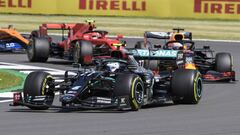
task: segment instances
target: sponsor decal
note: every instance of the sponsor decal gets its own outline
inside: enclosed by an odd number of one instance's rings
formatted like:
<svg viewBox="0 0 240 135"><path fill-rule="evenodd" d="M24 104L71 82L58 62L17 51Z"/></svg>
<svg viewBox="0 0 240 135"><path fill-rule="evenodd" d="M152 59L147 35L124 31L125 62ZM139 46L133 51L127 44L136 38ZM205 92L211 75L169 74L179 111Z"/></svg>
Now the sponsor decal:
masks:
<svg viewBox="0 0 240 135"><path fill-rule="evenodd" d="M22 48L20 44L16 43L6 43L6 48L13 48L18 49Z"/></svg>
<svg viewBox="0 0 240 135"><path fill-rule="evenodd" d="M176 62L178 66L179 65L184 64L184 62L185 61L181 60Z"/></svg>
<svg viewBox="0 0 240 135"><path fill-rule="evenodd" d="M73 90L77 90L82 87L80 86L76 86L71 89Z"/></svg>
<svg viewBox="0 0 240 135"><path fill-rule="evenodd" d="M75 15L87 15L122 16L139 16L175 18L175 17L182 18L198 18L205 19L203 18L213 19L217 18L222 19L239 19L240 9L240 0L0 0L0 13L10 13L33 14L42 14ZM157 34L164 34L162 33L154 33Z"/></svg>
<svg viewBox="0 0 240 135"><path fill-rule="evenodd" d="M15 43L6 43L6 48L11 48L15 47Z"/></svg>
<svg viewBox="0 0 240 135"><path fill-rule="evenodd" d="M164 50L152 51L141 49L136 49L138 50L134 50L132 51L133 55L138 56L145 57L149 57L149 51L150 53L150 57L177 57L177 55L178 51L170 50Z"/></svg>
<svg viewBox="0 0 240 135"><path fill-rule="evenodd" d="M78 92L76 91L68 91L67 94L76 94Z"/></svg>
<svg viewBox="0 0 240 135"><path fill-rule="evenodd" d="M195 0L194 3L194 13L198 13L213 14L240 14L240 0Z"/></svg>
<svg viewBox="0 0 240 135"><path fill-rule="evenodd" d="M4 7L5 8L32 8L32 0L0 0L0 8Z"/></svg>
<svg viewBox="0 0 240 135"><path fill-rule="evenodd" d="M179 53L177 56L177 59L183 59L183 53Z"/></svg>
<svg viewBox="0 0 240 135"><path fill-rule="evenodd" d="M82 10L113 10L130 11L146 11L146 5L147 1L145 0L131 0L133 1L125 0L79 0L79 9Z"/></svg>
<svg viewBox="0 0 240 135"><path fill-rule="evenodd" d="M109 98L97 97L97 103L110 104L111 102L111 98Z"/></svg>
<svg viewBox="0 0 240 135"><path fill-rule="evenodd" d="M186 63L193 63L193 58L191 57L186 57Z"/></svg>
<svg viewBox="0 0 240 135"><path fill-rule="evenodd" d="M165 50L160 50L156 52L156 55L159 56L172 57L176 57L177 53L177 51Z"/></svg>

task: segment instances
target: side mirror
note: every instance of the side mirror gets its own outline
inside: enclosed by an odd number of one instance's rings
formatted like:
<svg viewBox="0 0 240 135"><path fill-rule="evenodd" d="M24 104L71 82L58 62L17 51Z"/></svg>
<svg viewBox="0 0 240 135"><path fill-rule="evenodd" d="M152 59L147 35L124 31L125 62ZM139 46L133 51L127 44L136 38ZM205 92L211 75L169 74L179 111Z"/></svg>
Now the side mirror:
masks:
<svg viewBox="0 0 240 135"><path fill-rule="evenodd" d="M155 43L154 48L162 48L162 45L158 44L156 44Z"/></svg>
<svg viewBox="0 0 240 135"><path fill-rule="evenodd" d="M203 49L210 49L210 46L204 46Z"/></svg>

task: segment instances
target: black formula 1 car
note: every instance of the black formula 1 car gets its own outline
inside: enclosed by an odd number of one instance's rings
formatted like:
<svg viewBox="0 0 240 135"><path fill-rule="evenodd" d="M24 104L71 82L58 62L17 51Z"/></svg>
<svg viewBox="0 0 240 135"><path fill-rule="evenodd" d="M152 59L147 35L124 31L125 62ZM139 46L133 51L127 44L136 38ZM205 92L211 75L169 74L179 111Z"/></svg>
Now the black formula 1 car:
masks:
<svg viewBox="0 0 240 135"><path fill-rule="evenodd" d="M65 77L63 82L55 82L54 78L49 74L41 71L29 73L25 81L23 92L14 94L14 100L12 106L18 106L20 105L29 107L30 109L39 110L44 110L51 107L55 108L74 109L97 109L138 110L142 106L155 103L163 103L167 101L172 101L176 104L197 104L200 100L202 96L202 81L200 73L196 70L180 68L172 71L172 67L167 68L161 72L156 73L146 67L140 66L134 57L138 58L138 60L143 60L147 59L155 60L166 59L170 61L175 61L175 65L177 65L176 60L179 56L178 51L166 50L155 51L144 49L131 49L125 53L129 56L123 59L115 58L98 59L94 60L96 67L89 69L70 71L65 71ZM59 99L61 103L61 106L55 106L53 103L55 92L60 92ZM119 56L120 52L112 53L112 57ZM76 76L70 76L68 72L75 72Z"/></svg>
<svg viewBox="0 0 240 135"><path fill-rule="evenodd" d="M194 54L193 60L196 67L201 73L204 76L202 76L205 81L227 81L225 82L235 81L235 71L233 70L233 66L232 57L230 53L224 52L216 53L215 57L214 54L214 50L210 49L210 46L205 46L202 48L196 48L195 44L192 40L192 33L188 32L179 32L184 29L175 29L174 28L175 32L145 32L144 37L144 42L138 42L135 46L135 48L161 48L165 50L180 50L186 53L190 54ZM164 45L152 45L152 44L149 40L150 38L164 40Z"/></svg>

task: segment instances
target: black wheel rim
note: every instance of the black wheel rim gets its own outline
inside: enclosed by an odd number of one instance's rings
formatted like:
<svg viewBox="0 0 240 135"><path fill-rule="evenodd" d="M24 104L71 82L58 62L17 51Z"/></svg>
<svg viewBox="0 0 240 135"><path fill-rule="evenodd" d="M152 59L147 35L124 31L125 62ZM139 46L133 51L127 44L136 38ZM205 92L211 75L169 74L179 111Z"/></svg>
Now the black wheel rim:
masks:
<svg viewBox="0 0 240 135"><path fill-rule="evenodd" d="M46 103L47 105L51 105L54 99L54 91L53 93L54 89L53 91L54 87L53 86L55 85L52 85L53 81L52 83L52 79L47 79L46 86L44 88L44 92L46 96Z"/></svg>
<svg viewBox="0 0 240 135"><path fill-rule="evenodd" d="M143 91L143 87L141 83L139 81L136 85L135 92L135 97L138 104L141 104L143 101L143 95L144 95Z"/></svg>
<svg viewBox="0 0 240 135"><path fill-rule="evenodd" d="M79 63L80 55L80 46L78 42L77 41L76 46L74 49L74 53L75 51L74 56L74 61L75 63Z"/></svg>
<svg viewBox="0 0 240 135"><path fill-rule="evenodd" d="M199 78L197 82L197 89L196 90L198 91L196 91L198 98L201 98L202 94L202 80Z"/></svg>

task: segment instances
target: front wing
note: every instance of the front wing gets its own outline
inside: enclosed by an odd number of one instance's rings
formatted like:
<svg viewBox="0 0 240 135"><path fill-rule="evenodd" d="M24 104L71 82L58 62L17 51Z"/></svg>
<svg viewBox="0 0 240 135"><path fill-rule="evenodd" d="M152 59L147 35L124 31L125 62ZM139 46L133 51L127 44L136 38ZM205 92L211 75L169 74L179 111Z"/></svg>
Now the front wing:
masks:
<svg viewBox="0 0 240 135"><path fill-rule="evenodd" d="M64 106L50 105L46 104L43 100L40 100L44 97L38 97L34 98L35 102L25 102L23 98L22 93L18 92L19 93L14 93L13 98L13 103L9 105L12 106L17 106L36 107L46 107L46 106L50 108L68 109L70 110L74 109L81 110L93 110L112 109L123 109L127 107L128 106L126 103L126 98L128 98L128 97L110 98L96 97L92 97L88 99L81 102L81 104L75 104L72 106Z"/></svg>
<svg viewBox="0 0 240 135"><path fill-rule="evenodd" d="M235 81L235 71L227 72L220 72L212 71L208 71L207 73L203 75L203 80L208 81L228 81L230 80Z"/></svg>

